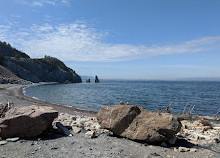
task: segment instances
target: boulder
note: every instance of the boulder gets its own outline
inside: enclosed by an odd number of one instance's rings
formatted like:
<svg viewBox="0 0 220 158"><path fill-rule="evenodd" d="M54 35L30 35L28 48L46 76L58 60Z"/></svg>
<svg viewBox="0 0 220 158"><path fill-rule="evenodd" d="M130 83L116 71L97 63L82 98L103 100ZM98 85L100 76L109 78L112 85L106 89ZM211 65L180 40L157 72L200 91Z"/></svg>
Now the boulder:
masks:
<svg viewBox="0 0 220 158"><path fill-rule="evenodd" d="M117 106L105 106L100 109L100 110L97 114L97 119L102 128L105 128L113 132L114 134L134 140L139 140L149 142L156 142L167 141L172 138L173 138L175 134L179 132L181 128L181 124L174 115L167 113L162 113L150 112L141 107L133 105L119 105Z"/></svg>
<svg viewBox="0 0 220 158"><path fill-rule="evenodd" d="M58 112L53 109L54 108L43 106L39 106L31 105L33 106L29 106L20 108L13 108L6 112L4 118L0 119L0 137L4 138L19 137L23 138L26 137L34 137L39 135L50 128L54 119L58 116Z"/></svg>

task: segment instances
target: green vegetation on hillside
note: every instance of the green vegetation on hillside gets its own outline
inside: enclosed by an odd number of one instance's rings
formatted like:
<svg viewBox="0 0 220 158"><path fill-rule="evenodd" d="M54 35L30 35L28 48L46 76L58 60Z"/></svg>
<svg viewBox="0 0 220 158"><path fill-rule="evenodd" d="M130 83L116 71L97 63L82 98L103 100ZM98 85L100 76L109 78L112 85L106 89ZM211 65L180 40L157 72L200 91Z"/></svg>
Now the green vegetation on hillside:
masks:
<svg viewBox="0 0 220 158"><path fill-rule="evenodd" d="M68 68L63 62L56 58L49 56L44 55L46 56L44 58L34 59L31 58L26 54L14 48L9 44L5 42L0 42L0 65L4 66L6 68L19 77L26 80L33 82L54 82L67 83L71 82L74 83L78 82L82 82L81 77L75 73L72 69Z"/></svg>
<svg viewBox="0 0 220 158"><path fill-rule="evenodd" d="M8 44L5 42L1 42L0 40L0 53L6 57L10 57L21 58L30 58L28 55L21 51L17 50L17 49L12 47L8 42Z"/></svg>

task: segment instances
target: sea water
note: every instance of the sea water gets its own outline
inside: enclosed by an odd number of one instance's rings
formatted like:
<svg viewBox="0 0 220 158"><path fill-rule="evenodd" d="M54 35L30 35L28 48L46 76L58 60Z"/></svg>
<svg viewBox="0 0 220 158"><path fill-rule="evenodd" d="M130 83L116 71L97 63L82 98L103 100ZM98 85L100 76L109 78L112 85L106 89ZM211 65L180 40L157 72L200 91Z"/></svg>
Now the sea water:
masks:
<svg viewBox="0 0 220 158"><path fill-rule="evenodd" d="M148 110L154 111L159 110L163 110L171 103L173 103L170 110L174 113L180 113L189 111L189 107L194 107L191 114L208 115L213 115L220 110L220 82L216 81L162 81L120 80L101 80L101 83L85 83L63 84L47 85L33 86L25 89L25 95L49 102L73 107L86 110L97 111L103 106L108 105L118 105L120 101L122 101L129 104L142 106Z"/></svg>

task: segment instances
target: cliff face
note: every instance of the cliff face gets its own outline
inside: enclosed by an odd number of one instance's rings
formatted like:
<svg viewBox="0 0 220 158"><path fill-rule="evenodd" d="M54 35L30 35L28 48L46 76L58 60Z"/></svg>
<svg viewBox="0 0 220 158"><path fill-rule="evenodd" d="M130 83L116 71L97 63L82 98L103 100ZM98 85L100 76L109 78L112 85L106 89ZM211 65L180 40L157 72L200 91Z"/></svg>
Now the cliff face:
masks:
<svg viewBox="0 0 220 158"><path fill-rule="evenodd" d="M8 69L13 73L20 78L33 82L53 82L66 83L70 82L73 83L77 83L82 82L81 77L77 74L71 69L65 66L65 64L61 61L57 59L52 57L46 56L44 58L38 59L31 59L28 55L13 48L8 44L0 42L0 65L2 65Z"/></svg>

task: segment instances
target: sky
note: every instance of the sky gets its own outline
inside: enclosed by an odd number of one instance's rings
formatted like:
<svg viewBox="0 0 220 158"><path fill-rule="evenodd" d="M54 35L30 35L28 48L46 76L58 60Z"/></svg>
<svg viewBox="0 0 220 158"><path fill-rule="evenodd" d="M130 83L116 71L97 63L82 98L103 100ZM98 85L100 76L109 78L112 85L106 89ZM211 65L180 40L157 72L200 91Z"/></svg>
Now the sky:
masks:
<svg viewBox="0 0 220 158"><path fill-rule="evenodd" d="M80 75L92 76L97 75L101 78L106 79L131 79L156 80L197 79L220 79L220 0L108 0L6 0L1 0L0 5L0 41L5 41L14 47L26 53L33 58L41 58L47 55L55 57L63 61L65 64L73 69Z"/></svg>

